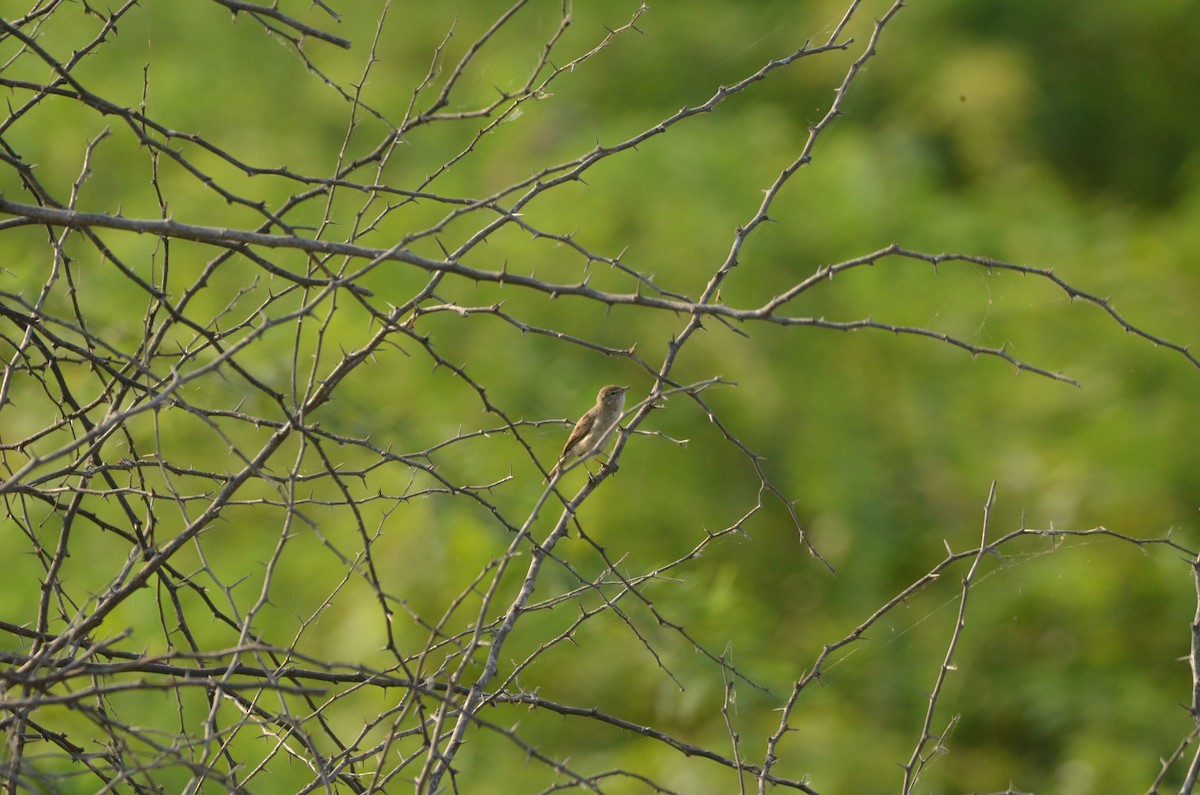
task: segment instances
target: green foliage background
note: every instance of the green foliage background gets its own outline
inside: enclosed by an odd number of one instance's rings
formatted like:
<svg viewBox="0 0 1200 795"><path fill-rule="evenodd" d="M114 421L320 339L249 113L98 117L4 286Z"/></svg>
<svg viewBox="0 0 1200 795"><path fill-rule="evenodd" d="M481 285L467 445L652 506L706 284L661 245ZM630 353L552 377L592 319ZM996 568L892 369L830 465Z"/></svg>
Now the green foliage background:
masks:
<svg viewBox="0 0 1200 795"><path fill-rule="evenodd" d="M998 484L992 534L1024 527L1096 528L1196 547L1200 460L1196 371L1183 357L1125 333L1096 306L1073 302L1047 282L968 266L892 260L840 276L801 299L795 311L830 320L871 319L938 330L1077 379L1079 389L912 336L746 325L744 337L712 322L675 373L683 381L721 376L738 385L705 393L728 427L764 458L836 576L807 554L781 505L768 499L734 540L646 594L676 623L770 691L739 685L733 714L752 757L779 722L775 707L822 650L953 551L978 543L989 485ZM747 248L722 300L752 307L825 265L889 246L975 254L1053 270L1153 335L1184 345L1196 342L1200 288L1199 19L1183 2L953 3L915 1L895 18L837 120ZM1061 546L1029 540L985 562L939 717L960 716L922 791L1138 792L1192 726L1186 653L1196 598L1188 562L1176 552L1087 537ZM568 234L687 295L697 295L772 180L795 156L855 54L804 59L723 105L617 158L525 211L530 224ZM569 75L429 187L442 195L484 196L547 165L626 138L833 29L845 1L696 3L652 3L639 28ZM144 3L74 75L99 95L150 111L179 132L198 131L255 167L329 174L346 137L349 104L255 26L212 3ZM845 649L797 710L778 770L828 793L897 790L957 611L958 569ZM612 558L639 573L674 560L752 507L759 479L693 403L674 399L644 427L690 443L636 435L582 516ZM543 657L521 679L548 698L590 706L714 747L725 739L720 672L678 639L656 639L656 650L687 685L681 690L617 620L587 623L571 647ZM489 320L437 315L421 321L447 362L464 364L493 401L527 420L576 416L603 383L632 383L644 395L650 378L631 364ZM380 529L374 554L411 614L430 618L509 542L484 511L434 493L399 506L367 502L364 525ZM389 350L343 384L322 425L399 450L422 450L456 433L496 427L471 389L414 351ZM270 635L300 635L304 653L368 665L384 659L373 594L352 584L309 625L338 573L330 551L360 542L334 509L315 532L297 527L291 562L273 581ZM156 217L147 159L126 129L58 103L2 133L10 150L37 154L37 175L64 194L80 173L82 144L110 126L80 193L79 209ZM444 63L453 63L506 6L482 1L391 5L362 98L390 118L399 117L448 30ZM678 792L732 792L737 784L644 739L500 709L485 715L502 726L525 721L530 744L565 741L574 765L652 770ZM521 318L658 360L680 319L564 298L524 305ZM459 109L521 84L560 12L554 3L523 12L467 75ZM511 509L537 498L541 478L518 446L497 433L434 455L439 471L457 482L507 481L492 497ZM254 594L280 530L271 512L251 504L228 513L204 545L216 568ZM78 263L77 295L114 348L133 345L144 300L94 258ZM464 264L517 269L568 283L588 275L579 256L510 231L470 254ZM261 221L161 158L160 177L174 219L248 229ZM409 187L468 144L484 121L419 129L378 178ZM537 791L547 771L514 762L505 740L483 732L459 764L473 791ZM359 79L383 4L359 1L338 9L351 50L307 43L314 64L342 87ZM5 230L3 290L28 295L45 279L44 236L33 230ZM197 466L216 467L229 448L206 424L180 416L156 429L148 418L135 431L193 449ZM294 336L283 329L238 359L286 394L292 390ZM633 5L577 3L563 49L575 53L630 17ZM0 619L21 623L38 570L17 564L22 539L5 529L0 544L15 573L0 593ZM296 188L196 157L223 184L277 206ZM385 218L364 242L384 246L445 213L420 202ZM74 18L57 14L41 40L58 54L91 37L97 24L81 6ZM425 278L393 263L362 280L383 301L403 301ZM509 653L516 661L575 618L569 609L534 618ZM77 578L126 556L99 534L71 559ZM20 438L40 422L19 390L0 416L4 437ZM447 286L443 299L477 306L514 298L508 287ZM188 387L232 408L247 398L242 384L211 377ZM220 312L245 275L224 271L198 299ZM345 306L332 328L351 348L366 334L367 316ZM475 228L453 225L414 249L431 257L458 246ZM129 261L163 256L157 240L125 235L111 241ZM586 576L599 576L604 564L576 539L558 550ZM150 592L117 620L135 629L159 622ZM554 423L535 436L543 463L552 461L566 430ZM346 147L353 158L384 132L367 116ZM175 242L173 267L198 273L205 250ZM627 289L622 275L596 267L592 285ZM11 169L0 170L0 191L25 202ZM425 631L397 618L397 636L419 645ZM320 221L317 204L289 218L296 226ZM861 42L882 6L851 25ZM318 8L288 12L327 27ZM607 792L647 791L619 780ZM227 426L247 446L255 431ZM352 703L332 718L354 724Z"/></svg>

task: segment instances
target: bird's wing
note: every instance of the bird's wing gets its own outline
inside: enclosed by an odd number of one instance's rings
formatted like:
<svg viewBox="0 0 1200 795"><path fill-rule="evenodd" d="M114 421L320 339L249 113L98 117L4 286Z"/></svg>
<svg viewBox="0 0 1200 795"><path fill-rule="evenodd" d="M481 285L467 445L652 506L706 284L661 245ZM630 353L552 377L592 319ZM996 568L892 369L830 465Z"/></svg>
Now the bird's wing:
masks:
<svg viewBox="0 0 1200 795"><path fill-rule="evenodd" d="M578 420L563 448L560 459L567 454L567 452L590 432L595 420L595 416L593 412L588 412Z"/></svg>

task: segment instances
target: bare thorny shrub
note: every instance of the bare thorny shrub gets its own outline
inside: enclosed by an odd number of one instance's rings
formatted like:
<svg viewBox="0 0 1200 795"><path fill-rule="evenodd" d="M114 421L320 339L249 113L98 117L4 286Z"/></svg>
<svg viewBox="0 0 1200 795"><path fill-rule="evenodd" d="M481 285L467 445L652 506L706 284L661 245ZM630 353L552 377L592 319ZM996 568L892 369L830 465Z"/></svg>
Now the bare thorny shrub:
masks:
<svg viewBox="0 0 1200 795"><path fill-rule="evenodd" d="M785 508L795 525L797 565L820 577L829 567L765 462L707 400L720 375L684 383L676 363L705 325L734 329L749 324L879 330L927 338L1052 379L1070 380L1000 348L985 348L934 330L866 319L842 324L792 312L795 298L833 287L835 273L906 260L1033 278L1108 315L1116 326L1200 363L1183 347L1140 331L1109 305L1046 270L969 255L931 254L892 246L820 268L754 307L724 304L720 290L738 278L745 245L770 218L777 197L810 163L903 3L867 12L855 0L821 36L620 141L579 140L573 159L527 163L528 175L492 190L467 173L489 137L531 103L550 102L562 75L600 66L622 37L637 36L646 7L626 7L623 24L578 31L569 5L529 48L525 83L477 102L462 85L534 3L516 2L472 41L427 42L430 69L399 114L373 107L361 95L396 24L382 5L375 41L348 41L272 7L217 0L260 37L263 59L299 58L313 82L345 103L343 147L315 155L334 167L318 174L267 164L234 137L173 128L153 113L155 63L146 66L141 105L106 95L79 74L147 10L131 0L105 12L87 3L44 0L2 30L7 114L0 126L6 177L0 231L38 254L4 263L22 288L0 292L5 366L0 392L5 508L3 774L8 791L255 791L504 790L481 760L508 759L542 774L543 791L678 791L660 765L579 746L590 730L603 746L638 740L713 779L713 791L823 790L805 775L788 734L804 721L804 699L836 658L897 607L945 574L962 578L957 615L940 659L930 660L928 706L901 767L901 791L912 791L955 719L939 707L981 565L1018 539L1068 531L990 528L988 496L975 547L953 552L806 663L797 662L791 688L760 685L711 638L695 635L653 584L686 578L706 552L769 502ZM598 164L616 160L784 72L830 56L851 56L825 110L760 200L731 220L728 255L688 283L666 288L644 267L579 243L572 229L535 225L529 211L580 185ZM613 474L627 442L657 433L647 419L682 400L717 427L730 452L717 466L748 467L758 483L733 523L721 530L692 527L693 547L679 558L651 566L603 546L584 504L623 485ZM632 399L610 465L531 489L547 470L546 421L524 420L503 402L495 362L444 353L472 335L493 335L496 322L585 358L609 358L644 373L651 390ZM679 689L716 674L725 740L703 744L571 694L542 693L544 661L568 657L575 639L604 618L616 622L624 639L605 653L619 676L623 658L645 656ZM378 395L377 406L402 404L385 429L334 399L381 367L424 374L433 366L452 376L438 388L471 398L489 420L478 427L439 425L421 414L438 396ZM667 320L670 335L622 349L579 332L567 316L551 327L534 311L549 297ZM388 539L406 532L447 536L466 514L489 545L468 566L397 557ZM491 450L509 443L524 465L494 481L474 482L447 464L455 450ZM441 129L470 131L435 170L397 177L392 160ZM129 195L89 196L92 168L122 141ZM71 118L91 139L78 153L40 152L36 124ZM568 264L579 277L564 279L508 255L514 230ZM358 57L359 78L339 84L313 54L338 47ZM182 184L216 197L231 209L199 218L171 195ZM78 177L67 186L47 182L35 164L49 156L73 158ZM1167 538L1135 539L1095 528L1131 548L1166 544L1194 561L1196 555ZM730 708L744 689L762 692L763 716ZM1193 732L1165 760L1160 778L1185 763ZM485 287L504 299L475 305L462 298ZM562 556L556 544L572 531L584 546ZM580 385L580 411L604 381ZM318 1L308 12L332 22L337 11ZM679 643L702 663L676 667ZM304 135L255 118L273 136Z"/></svg>

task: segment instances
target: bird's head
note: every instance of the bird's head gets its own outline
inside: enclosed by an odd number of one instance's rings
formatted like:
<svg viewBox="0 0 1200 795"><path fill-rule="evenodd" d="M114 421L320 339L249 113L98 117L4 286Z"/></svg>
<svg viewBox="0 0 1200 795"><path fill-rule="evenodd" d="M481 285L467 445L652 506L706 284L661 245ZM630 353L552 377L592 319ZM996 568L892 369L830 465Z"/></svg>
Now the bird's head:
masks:
<svg viewBox="0 0 1200 795"><path fill-rule="evenodd" d="M609 404L624 405L625 394L630 386L608 385L601 389L598 398L598 403Z"/></svg>

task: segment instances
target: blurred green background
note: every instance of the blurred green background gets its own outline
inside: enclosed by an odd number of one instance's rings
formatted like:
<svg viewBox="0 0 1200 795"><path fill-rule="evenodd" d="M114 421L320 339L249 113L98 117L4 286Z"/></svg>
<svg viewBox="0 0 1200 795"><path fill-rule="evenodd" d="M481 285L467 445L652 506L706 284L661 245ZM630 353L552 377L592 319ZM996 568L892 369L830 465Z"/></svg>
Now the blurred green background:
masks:
<svg viewBox="0 0 1200 795"><path fill-rule="evenodd" d="M760 763L783 701L819 655L946 556L979 543L985 498L996 481L991 538L1023 527L1109 530L1196 547L1200 460L1195 368L1181 355L1124 332L1104 311L1032 276L890 259L819 285L789 306L791 314L840 321L863 319L932 329L1074 378L1078 388L918 337L746 324L738 335L714 321L684 349L672 377L684 383L720 376L737 384L703 393L729 430L760 455L836 576L807 554L782 504L768 494L737 535L644 589L657 611L764 689L738 682L732 715L746 760ZM1200 20L1188 3L914 2L895 17L808 164L786 186L721 292L725 304L753 308L829 264L896 244L930 253L959 252L1049 269L1157 338L1195 345L1200 253ZM959 718L917 791L1143 792L1192 725L1186 653L1197 596L1184 554L1092 537L1065 542L1023 539L984 561L935 728ZM864 3L850 22L848 50L804 58L696 118L615 157L524 208L525 221L648 274L663 288L697 297L779 172L794 160L888 3ZM446 196L485 197L559 162L623 141L811 41L822 44L846 11L846 1L730 2L652 3L636 28L569 73L423 189ZM348 136L349 104L296 56L214 3L148 3L127 15L112 38L72 71L89 90L177 129L202 135L249 165L323 176L374 147L386 128L367 114ZM956 615L960 564L838 653L793 711L776 770L823 793L898 791ZM688 443L635 435L619 469L583 507L581 521L628 577L667 565L756 506L760 483L750 463L687 398L673 398L641 427ZM521 673L518 686L554 700L605 711L730 755L721 670L629 596L621 603L683 686L682 690L615 615L600 615ZM510 539L485 508L447 493L400 499L411 474L393 463L354 486L387 592L404 603L392 630L415 653L432 624ZM513 419L575 418L604 383L630 383L639 400L652 380L637 364L515 328L495 317L434 314L419 321L442 358L465 369ZM383 620L369 587L341 584L340 560L363 545L347 509L333 507L296 532L258 628L320 658L385 667ZM322 428L409 453L462 433L501 427L470 387L410 345L384 351L346 380L320 418ZM46 102L2 131L4 139L62 199L80 174L83 145L108 127L80 193L80 209L156 218L148 157L120 121L67 102ZM522 708L484 714L578 771L634 770L679 793L737 792L734 773L636 736ZM391 5L362 100L397 123L448 30L442 75L508 6L484 1ZM654 368L686 318L448 279L438 297L477 307L498 300L518 320L636 352ZM558 3L531 3L487 43L444 110L467 111L523 84L561 15ZM487 497L506 517L523 517L540 492L540 477L521 447L501 430L431 454L446 478L475 484L501 482ZM238 361L290 396L295 366L320 372L371 336L367 313L343 300L317 360L314 339L285 326L256 342ZM280 511L247 504L202 536L211 571L252 602L280 533ZM463 257L464 264L629 292L630 278L510 227ZM77 288L93 330L120 351L137 345L146 300L90 253L77 263ZM267 432L170 412L134 420L130 432L218 469L231 444L253 450ZM497 734L480 730L458 761L462 791L536 792L554 779ZM311 65L348 92L361 77L383 5L356 1L335 26L315 7L285 10L354 42L349 51L308 40ZM467 119L416 128L377 177L386 184L415 190L489 122ZM170 214L186 223L252 228L262 221L161 157L159 179ZM49 268L44 233L4 229L4 291L33 297ZM225 187L274 207L301 190L291 180L246 174L178 138L172 142ZM563 65L629 19L637 5L578 3L554 61ZM446 215L446 206L423 200L386 213L361 243L384 247ZM103 535L76 541L74 583L99 588L126 557ZM99 23L80 9L54 14L39 31L41 45L62 57L93 37ZM523 623L503 661L519 662L576 618L574 600ZM34 386L17 383L0 419L9 440L47 422L52 410ZM240 262L221 269L193 305L198 316L216 319L257 274ZM377 307L403 303L426 278L392 263L364 276ZM19 623L36 602L38 569L25 560L0 592L1 618ZM248 397L237 378L211 376L188 387L196 402L233 409ZM113 620L135 628L134 648L162 646L153 594ZM473 213L413 246L431 257L456 248L490 219ZM105 241L149 273L164 253L156 240L112 233ZM213 251L176 241L171 256L178 284L189 285ZM606 564L576 538L556 550L586 577L601 577ZM47 69L6 40L7 79L45 80ZM567 427L551 423L527 434L544 466L553 461ZM363 196L339 194L331 201L335 240L353 227ZM364 695L333 710L350 732L384 709ZM324 200L300 205L287 219L303 230L321 222ZM272 771L279 792L299 788L310 773L301 765ZM565 570L547 571L539 599L575 587ZM6 560L22 561L28 541L8 527L1 542ZM620 775L603 781L603 792L650 792L644 783ZM0 169L0 191L27 202L12 168ZM236 301L228 322L251 314L263 291ZM450 616L459 629L475 619L471 603ZM353 446L342 453L349 468L372 458ZM249 410L272 416L270 403L252 394ZM312 495L339 500L331 483L317 483ZM298 307L298 297L273 303L273 315ZM273 260L302 271L303 258ZM214 626L213 648L231 639Z"/></svg>

